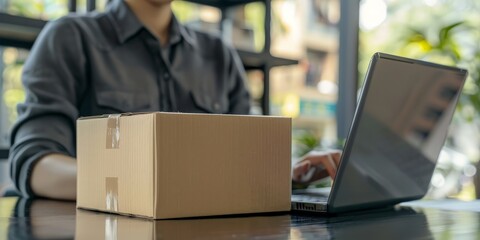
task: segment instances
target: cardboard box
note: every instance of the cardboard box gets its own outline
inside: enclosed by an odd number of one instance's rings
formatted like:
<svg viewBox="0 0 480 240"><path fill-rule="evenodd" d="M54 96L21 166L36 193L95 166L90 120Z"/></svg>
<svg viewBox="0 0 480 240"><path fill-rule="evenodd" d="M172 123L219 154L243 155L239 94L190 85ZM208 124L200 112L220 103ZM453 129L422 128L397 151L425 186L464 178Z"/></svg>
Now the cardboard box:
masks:
<svg viewBox="0 0 480 240"><path fill-rule="evenodd" d="M291 119L278 117L170 113L150 113L102 116L82 118L77 121L77 207L82 208L159 219L263 212L290 211L291 179Z"/></svg>

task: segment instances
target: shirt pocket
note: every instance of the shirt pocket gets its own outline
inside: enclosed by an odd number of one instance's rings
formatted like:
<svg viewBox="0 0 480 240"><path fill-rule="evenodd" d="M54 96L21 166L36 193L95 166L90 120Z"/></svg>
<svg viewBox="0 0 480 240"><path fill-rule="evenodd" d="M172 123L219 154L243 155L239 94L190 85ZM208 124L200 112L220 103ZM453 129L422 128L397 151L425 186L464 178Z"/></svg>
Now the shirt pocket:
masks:
<svg viewBox="0 0 480 240"><path fill-rule="evenodd" d="M120 112L124 113L127 112L132 112L151 111L150 106L151 106L148 94L137 93L116 91L98 91L96 93L97 103L99 107L106 108Z"/></svg>
<svg viewBox="0 0 480 240"><path fill-rule="evenodd" d="M228 113L229 107L228 99L224 96L213 96L204 92L196 90L195 92L195 90L191 92L192 98L195 105L201 112L219 114L224 114Z"/></svg>

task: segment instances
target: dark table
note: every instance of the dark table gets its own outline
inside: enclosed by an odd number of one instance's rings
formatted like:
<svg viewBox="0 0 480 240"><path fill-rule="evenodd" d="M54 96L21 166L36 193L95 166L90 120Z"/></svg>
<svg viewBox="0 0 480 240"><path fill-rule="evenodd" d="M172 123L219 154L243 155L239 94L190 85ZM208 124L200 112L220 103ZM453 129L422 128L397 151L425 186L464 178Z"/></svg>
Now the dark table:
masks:
<svg viewBox="0 0 480 240"><path fill-rule="evenodd" d="M74 202L65 202L12 198L0 198L0 239L106 239L110 240L123 239L266 239L422 239L480 239L480 202L454 202L450 201L422 202L405 203L413 207L399 206L393 209L387 209L329 217L320 215L309 215L294 213L285 213L185 219L177 220L151 220L106 214L83 210L76 210Z"/></svg>

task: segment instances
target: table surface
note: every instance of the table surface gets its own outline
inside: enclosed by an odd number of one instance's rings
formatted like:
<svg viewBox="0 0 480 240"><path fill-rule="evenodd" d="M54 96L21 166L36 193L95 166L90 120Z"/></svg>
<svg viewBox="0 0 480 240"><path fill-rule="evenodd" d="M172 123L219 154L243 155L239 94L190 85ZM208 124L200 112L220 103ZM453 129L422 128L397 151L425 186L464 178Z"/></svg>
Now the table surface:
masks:
<svg viewBox="0 0 480 240"><path fill-rule="evenodd" d="M0 239L141 239L333 239L480 239L480 201L471 202L449 201L419 201L404 204L393 209L387 209L337 216L328 216L316 214L285 213L185 219L175 220L151 220L128 217L76 209L74 202L63 202L47 200L39 200L15 198L0 198Z"/></svg>

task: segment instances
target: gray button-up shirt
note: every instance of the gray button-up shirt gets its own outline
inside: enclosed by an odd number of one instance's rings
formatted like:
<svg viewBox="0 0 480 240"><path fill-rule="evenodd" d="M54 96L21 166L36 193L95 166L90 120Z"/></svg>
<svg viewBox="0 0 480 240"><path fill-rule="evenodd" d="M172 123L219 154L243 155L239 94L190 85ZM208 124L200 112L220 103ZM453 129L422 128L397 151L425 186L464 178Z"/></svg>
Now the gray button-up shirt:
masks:
<svg viewBox="0 0 480 240"><path fill-rule="evenodd" d="M173 111L194 113L249 114L250 100L245 85L245 74L238 56L234 50L222 43L220 38L186 28L173 19L171 24L170 39L167 46L162 47L157 39L145 28L126 4L121 0L113 1L105 13L94 13L83 16L68 16L49 23L39 36L24 67L22 79L27 93L26 101L18 106L18 120L12 131L10 155L11 177L16 187L26 196L32 196L30 185L30 177L33 165L43 156L50 153L60 153L72 156L76 156L75 141L75 122L78 117L110 113L148 111Z"/></svg>

